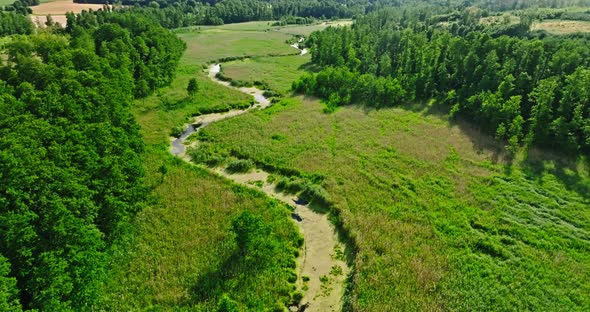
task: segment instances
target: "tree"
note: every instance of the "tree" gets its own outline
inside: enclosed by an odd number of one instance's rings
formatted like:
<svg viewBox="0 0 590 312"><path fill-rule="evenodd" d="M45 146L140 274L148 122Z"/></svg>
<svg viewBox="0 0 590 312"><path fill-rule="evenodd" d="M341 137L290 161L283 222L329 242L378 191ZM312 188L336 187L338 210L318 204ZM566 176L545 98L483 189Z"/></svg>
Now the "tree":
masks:
<svg viewBox="0 0 590 312"><path fill-rule="evenodd" d="M226 294L224 294L221 298L218 303L217 311L220 312L235 312L240 311L238 304L233 300Z"/></svg>
<svg viewBox="0 0 590 312"><path fill-rule="evenodd" d="M8 276L10 272L10 264L7 259L0 255L0 310L10 312L23 311L18 300L18 290L16 287L16 279Z"/></svg>
<svg viewBox="0 0 590 312"><path fill-rule="evenodd" d="M191 78L188 83L187 90L188 94L192 97L193 96L198 92L199 88L196 78Z"/></svg>

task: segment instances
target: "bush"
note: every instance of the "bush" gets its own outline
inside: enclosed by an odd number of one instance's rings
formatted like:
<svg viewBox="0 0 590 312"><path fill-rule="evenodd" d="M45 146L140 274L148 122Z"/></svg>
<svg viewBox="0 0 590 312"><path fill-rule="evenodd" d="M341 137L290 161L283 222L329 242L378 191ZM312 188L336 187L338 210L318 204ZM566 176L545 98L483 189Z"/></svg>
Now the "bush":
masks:
<svg viewBox="0 0 590 312"><path fill-rule="evenodd" d="M219 312L236 312L240 311L238 304L238 303L225 294L221 297L221 298L218 303L217 310Z"/></svg>
<svg viewBox="0 0 590 312"><path fill-rule="evenodd" d="M320 186L315 184L307 183L301 195L301 198L309 202L313 202L319 204L323 206L328 206L330 202L329 196L326 190Z"/></svg>
<svg viewBox="0 0 590 312"><path fill-rule="evenodd" d="M303 294L299 291L297 291L292 294L292 305L299 305L302 299L303 299Z"/></svg>
<svg viewBox="0 0 590 312"><path fill-rule="evenodd" d="M225 161L226 156L219 151L211 143L203 142L195 147L188 150L188 153L194 163L206 164L207 166L214 167L221 165Z"/></svg>
<svg viewBox="0 0 590 312"><path fill-rule="evenodd" d="M245 173L251 171L255 166L254 162L248 159L246 160L242 159L238 159L230 162L226 170L231 173Z"/></svg>
<svg viewBox="0 0 590 312"><path fill-rule="evenodd" d="M297 276L295 272L291 271L289 271L288 282L294 284L292 283L296 283L297 279Z"/></svg>
<svg viewBox="0 0 590 312"><path fill-rule="evenodd" d="M177 125L171 129L170 135L177 138L181 136L183 132L187 129L185 125Z"/></svg>
<svg viewBox="0 0 590 312"><path fill-rule="evenodd" d="M284 177L280 179L279 179L277 183L276 188L281 191L294 194L299 192L303 190L305 186L305 181L302 179L298 177Z"/></svg>

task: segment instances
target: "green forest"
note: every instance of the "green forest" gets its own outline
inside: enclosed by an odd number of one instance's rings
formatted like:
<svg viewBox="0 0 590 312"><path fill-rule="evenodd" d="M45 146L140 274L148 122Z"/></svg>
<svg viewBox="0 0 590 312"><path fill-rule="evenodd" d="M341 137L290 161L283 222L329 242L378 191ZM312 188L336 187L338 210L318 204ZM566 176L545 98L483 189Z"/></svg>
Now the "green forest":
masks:
<svg viewBox="0 0 590 312"><path fill-rule="evenodd" d="M486 0L124 0L96 11L62 12L63 22L32 23L33 7L44 4L36 0L18 0L0 9L0 311L517 311L521 310L586 311L590 308L590 31L590 2L583 0L490 1ZM113 3L101 0L75 0L76 5Z"/></svg>
<svg viewBox="0 0 590 312"><path fill-rule="evenodd" d="M129 107L135 97L142 97L169 83L184 47L183 43L159 25L136 14L103 13L85 15L66 27L64 35L46 32L12 38L4 47L7 58L0 71L2 93L0 115L1 169L2 183L0 187L1 212L0 218L3 284L2 310L35 309L46 311L80 311L96 305L108 261L104 251L125 232L134 214L143 207L148 191L143 183L144 169L141 157L144 145Z"/></svg>
<svg viewBox="0 0 590 312"><path fill-rule="evenodd" d="M463 116L477 124L499 139L508 141L511 147L537 145L575 153L590 153L590 122L589 98L590 74L588 67L590 60L590 42L587 38L547 37L547 38L499 36L494 31L464 30L461 21L449 27L430 26L418 20L389 11L381 11L356 20L352 28L331 29L313 34L307 42L311 47L313 62L327 68L317 74L307 75L293 85L295 90L324 98L329 111L337 106L364 101L367 105L379 108L435 98L442 105L447 105L452 116Z"/></svg>

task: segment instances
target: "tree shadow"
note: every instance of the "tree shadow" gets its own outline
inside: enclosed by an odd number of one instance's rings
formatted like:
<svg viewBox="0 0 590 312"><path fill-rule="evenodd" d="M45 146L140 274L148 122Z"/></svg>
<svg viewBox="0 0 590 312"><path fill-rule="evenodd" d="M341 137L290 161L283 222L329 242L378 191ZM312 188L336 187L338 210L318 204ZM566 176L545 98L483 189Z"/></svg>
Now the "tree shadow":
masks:
<svg viewBox="0 0 590 312"><path fill-rule="evenodd" d="M425 116L432 115L447 120L450 127L457 127L470 141L474 149L478 153L489 155L491 163L502 165L503 174L507 176L511 175L516 166L525 173L527 178L542 185L544 174L552 174L568 191L573 191L586 200L590 199L590 159L578 154L568 154L564 152L535 147L529 148L524 159L519 158L517 164L513 154L506 149L508 143L504 141L499 141L475 123L459 116L450 118L450 107L434 100L426 102L405 103L396 107L405 110L421 114ZM378 108L367 105L362 106L365 113L386 108Z"/></svg>
<svg viewBox="0 0 590 312"><path fill-rule="evenodd" d="M507 143L496 139L487 133L480 127L464 118L459 116L451 118L450 114L451 108L437 100L433 99L426 101L418 101L410 103L404 103L394 107L407 111L427 116L433 116L448 121L449 127L458 127L461 133L468 137L472 145L475 152L479 154L486 154L490 155L490 159L493 164L501 164L505 165L505 170L512 171L512 166L513 158L512 154L507 151L505 147ZM382 109L390 109L393 107L375 107L368 105L362 105L363 111L367 114L372 111L378 111Z"/></svg>
<svg viewBox="0 0 590 312"><path fill-rule="evenodd" d="M184 108L189 104L193 103L193 98L189 96L184 97L180 99L172 99L166 96L161 96L163 97L159 97L160 103L158 108L167 112L175 110L183 109Z"/></svg>
<svg viewBox="0 0 590 312"><path fill-rule="evenodd" d="M205 302L213 300L216 302L223 294L229 291L229 288L226 282L238 276L238 273L243 270L242 257L236 250L218 266L214 267L210 270L198 276L196 280L192 281L189 296L189 300L191 305L201 302Z"/></svg>
<svg viewBox="0 0 590 312"><path fill-rule="evenodd" d="M322 67L318 65L311 62L311 61L309 62L308 62L299 66L298 69L298 70L302 70L309 73L317 73L321 71L322 69Z"/></svg>
<svg viewBox="0 0 590 312"><path fill-rule="evenodd" d="M577 155L570 155L552 151L545 150L540 148L531 148L528 153L522 164L523 170L527 178L535 181L541 185L543 184L543 175L550 174L556 177L567 190L575 192L585 200L590 200L590 161L587 159L582 159Z"/></svg>

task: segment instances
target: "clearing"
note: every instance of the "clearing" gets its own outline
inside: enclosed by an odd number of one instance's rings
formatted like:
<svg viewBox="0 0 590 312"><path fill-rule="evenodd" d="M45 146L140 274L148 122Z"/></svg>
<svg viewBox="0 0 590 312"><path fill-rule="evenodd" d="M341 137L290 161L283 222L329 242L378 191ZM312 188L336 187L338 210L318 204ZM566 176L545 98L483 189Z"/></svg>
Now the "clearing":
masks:
<svg viewBox="0 0 590 312"><path fill-rule="evenodd" d="M580 32L590 32L590 22L586 21L560 20L547 20L540 22L535 22L530 29L535 30L544 30L550 33L560 35L573 33Z"/></svg>

